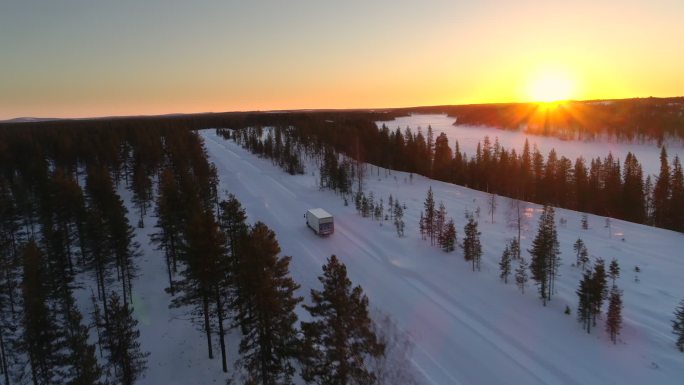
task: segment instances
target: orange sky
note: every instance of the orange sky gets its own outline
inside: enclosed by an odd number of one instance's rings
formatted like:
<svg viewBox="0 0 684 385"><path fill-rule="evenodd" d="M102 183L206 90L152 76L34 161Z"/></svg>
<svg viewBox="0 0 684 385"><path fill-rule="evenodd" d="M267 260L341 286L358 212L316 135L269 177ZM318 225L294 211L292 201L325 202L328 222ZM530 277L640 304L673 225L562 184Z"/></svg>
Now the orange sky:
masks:
<svg viewBox="0 0 684 385"><path fill-rule="evenodd" d="M332 2L308 1L187 1L173 0L98 2L82 0L66 0L54 5L35 0L11 1L0 4L0 120L22 116L67 117L268 109L380 107L519 101L538 99L540 78L561 77L571 84L568 98L583 99L684 95L684 0L621 1L391 1L387 0Z"/></svg>

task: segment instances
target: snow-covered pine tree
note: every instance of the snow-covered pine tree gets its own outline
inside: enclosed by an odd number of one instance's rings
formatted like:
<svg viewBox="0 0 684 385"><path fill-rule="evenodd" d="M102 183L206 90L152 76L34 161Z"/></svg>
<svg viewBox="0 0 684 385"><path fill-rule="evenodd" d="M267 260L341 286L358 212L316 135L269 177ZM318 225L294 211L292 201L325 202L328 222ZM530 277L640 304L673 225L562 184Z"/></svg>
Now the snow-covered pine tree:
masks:
<svg viewBox="0 0 684 385"><path fill-rule="evenodd" d="M501 259L499 263L500 273L500 279L504 281L506 285L511 272L511 254L510 250L508 246L506 246L502 254Z"/></svg>
<svg viewBox="0 0 684 385"><path fill-rule="evenodd" d="M675 343L680 352L684 352L684 299L679 304L674 313L675 318L672 322L672 332L676 335L677 339Z"/></svg>
<svg viewBox="0 0 684 385"><path fill-rule="evenodd" d="M464 257L466 261L472 261L472 270L480 270L480 264L482 253L480 238L481 233L478 230L478 224L472 216L469 215L468 222L464 227L464 238L461 246L464 251Z"/></svg>
<svg viewBox="0 0 684 385"><path fill-rule="evenodd" d="M312 306L304 305L305 309L311 314L312 322L302 322L302 331L304 335L302 362L302 377L307 383L326 384L372 384L375 378L367 366L367 358L383 354L384 346L380 344L372 329L371 320L368 313L368 300L360 286L353 287L347 275L346 268L333 254L323 267L323 275L318 277L323 286L323 291L311 289Z"/></svg>
<svg viewBox="0 0 684 385"><path fill-rule="evenodd" d="M608 310L606 320L606 330L609 334L612 342L615 344L617 341L617 337L620 333L622 326L622 292L613 284L610 295Z"/></svg>
<svg viewBox="0 0 684 385"><path fill-rule="evenodd" d="M517 266L515 273L515 278L516 284L523 294L528 280L528 265L524 257L520 256L518 267Z"/></svg>

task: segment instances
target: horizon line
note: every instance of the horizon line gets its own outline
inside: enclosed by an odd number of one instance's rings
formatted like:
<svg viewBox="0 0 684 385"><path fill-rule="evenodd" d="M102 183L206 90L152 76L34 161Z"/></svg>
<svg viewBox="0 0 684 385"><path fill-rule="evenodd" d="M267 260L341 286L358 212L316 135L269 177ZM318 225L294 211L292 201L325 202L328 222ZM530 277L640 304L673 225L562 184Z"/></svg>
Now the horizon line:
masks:
<svg viewBox="0 0 684 385"><path fill-rule="evenodd" d="M413 105L389 107L368 107L314 108L270 109L256 109L213 111L189 112L173 112L154 114L110 115L88 116L60 117L55 118L51 117L22 116L1 120L0 123L16 124L68 120L89 120L164 117L197 115L212 114L241 113L273 113L306 112L345 111L368 111L408 109L438 107L475 106L482 105L503 105L526 104L570 103L632 100L641 99L673 99L684 98L684 94L677 96L643 96L620 98L608 98L586 99L579 100L575 99L560 100L548 102L540 101L493 102L484 102L449 104L417 105Z"/></svg>

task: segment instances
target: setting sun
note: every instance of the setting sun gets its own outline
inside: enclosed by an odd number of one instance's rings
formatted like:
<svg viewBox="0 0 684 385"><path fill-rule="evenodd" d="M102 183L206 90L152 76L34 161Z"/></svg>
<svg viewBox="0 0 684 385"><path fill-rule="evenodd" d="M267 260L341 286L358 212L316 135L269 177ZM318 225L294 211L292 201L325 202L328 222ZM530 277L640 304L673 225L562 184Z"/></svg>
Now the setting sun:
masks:
<svg viewBox="0 0 684 385"><path fill-rule="evenodd" d="M575 84L568 74L560 71L546 71L538 74L531 79L528 85L527 96L531 101L542 102L551 102L571 99L575 92Z"/></svg>

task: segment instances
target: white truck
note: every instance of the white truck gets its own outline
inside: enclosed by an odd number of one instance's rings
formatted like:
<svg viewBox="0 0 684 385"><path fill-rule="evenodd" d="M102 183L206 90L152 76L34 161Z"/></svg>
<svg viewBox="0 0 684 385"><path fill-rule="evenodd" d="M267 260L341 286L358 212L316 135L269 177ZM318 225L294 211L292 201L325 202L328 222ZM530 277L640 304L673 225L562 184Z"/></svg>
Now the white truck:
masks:
<svg viewBox="0 0 684 385"><path fill-rule="evenodd" d="M328 235L334 233L334 223L333 216L322 208L316 208L314 209L310 209L306 211L305 215L307 226L311 228L314 232L320 236Z"/></svg>

